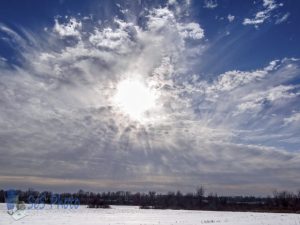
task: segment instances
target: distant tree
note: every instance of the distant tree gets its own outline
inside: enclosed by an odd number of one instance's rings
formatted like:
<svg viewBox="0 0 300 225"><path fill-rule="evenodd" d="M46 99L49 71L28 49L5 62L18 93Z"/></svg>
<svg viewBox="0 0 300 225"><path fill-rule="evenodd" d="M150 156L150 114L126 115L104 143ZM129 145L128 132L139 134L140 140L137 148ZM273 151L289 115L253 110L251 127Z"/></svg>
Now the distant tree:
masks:
<svg viewBox="0 0 300 225"><path fill-rule="evenodd" d="M238 211L251 211L286 212L290 212L295 213L300 212L300 189L296 194L288 191L274 191L272 196L265 197L243 196L218 196L212 193L206 197L204 188L201 186L196 189L196 193L191 193L183 194L179 191L175 192L168 192L167 194L157 193L153 191L146 193L132 193L123 191L113 192L106 192L98 193L79 191L75 193L64 193L60 194L62 199L73 197L79 198L82 205L88 205L89 208L106 208L110 205L120 205L125 204L141 206L141 208L170 209L211 210ZM38 197L45 196L49 200L54 193L45 191L43 192L34 191L32 188L26 191L16 190L20 201L28 202L28 197L31 196ZM0 189L0 202L4 202L6 192Z"/></svg>
<svg viewBox="0 0 300 225"><path fill-rule="evenodd" d="M196 191L196 195L198 202L198 207L199 207L201 208L203 204L203 200L205 192L205 190L203 186L199 186Z"/></svg>
<svg viewBox="0 0 300 225"><path fill-rule="evenodd" d="M208 204L208 206L210 210L218 210L219 208L219 199L217 195L217 194L210 193L207 198Z"/></svg>
<svg viewBox="0 0 300 225"><path fill-rule="evenodd" d="M279 191L275 191L273 192L275 205L278 209L283 209L285 210L294 208L292 209L294 209L297 201L297 196L295 195L291 192L286 191L282 191L278 192Z"/></svg>
<svg viewBox="0 0 300 225"><path fill-rule="evenodd" d="M203 198L205 193L205 190L203 186L199 186L201 187L198 187L196 192L196 196L200 198Z"/></svg>
<svg viewBox="0 0 300 225"><path fill-rule="evenodd" d="M98 193L90 202L88 205L88 208L110 208L110 207L101 197L100 193Z"/></svg>
<svg viewBox="0 0 300 225"><path fill-rule="evenodd" d="M149 196L150 200L149 198L150 202L150 204L152 207L155 203L155 200L156 192L152 191L149 192Z"/></svg>
<svg viewBox="0 0 300 225"><path fill-rule="evenodd" d="M6 202L5 201L5 194L4 190L0 190L0 203Z"/></svg>

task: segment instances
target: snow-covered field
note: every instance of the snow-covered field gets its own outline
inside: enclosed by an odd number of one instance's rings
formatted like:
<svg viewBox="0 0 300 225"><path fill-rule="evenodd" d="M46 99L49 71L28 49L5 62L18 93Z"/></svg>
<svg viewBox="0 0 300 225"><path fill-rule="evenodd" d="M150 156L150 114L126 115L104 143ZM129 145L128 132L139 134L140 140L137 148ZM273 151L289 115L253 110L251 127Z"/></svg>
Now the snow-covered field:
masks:
<svg viewBox="0 0 300 225"><path fill-rule="evenodd" d="M7 214L5 204L0 204L0 224L3 225L11 224L34 225L62 225L66 224L75 225L119 225L123 224L138 225L148 225L152 224L159 225L175 225L179 224L188 225L206 224L227 225L300 225L300 214L284 214L262 213L253 213L249 212L245 213L235 212L194 211L174 210L144 210L137 207L125 206L113 206L112 209L89 209L84 206L80 206L79 209L51 209L50 206L46 206L44 210L27 210L27 216L17 221Z"/></svg>

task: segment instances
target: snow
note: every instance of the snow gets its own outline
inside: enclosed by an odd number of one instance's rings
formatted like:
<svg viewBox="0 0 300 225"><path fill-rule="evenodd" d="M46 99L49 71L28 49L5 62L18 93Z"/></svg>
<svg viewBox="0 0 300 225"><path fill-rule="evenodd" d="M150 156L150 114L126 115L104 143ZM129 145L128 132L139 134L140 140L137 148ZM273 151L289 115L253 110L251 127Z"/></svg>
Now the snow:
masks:
<svg viewBox="0 0 300 225"><path fill-rule="evenodd" d="M81 206L77 209L57 209L56 206L51 209L51 205L46 205L44 209L40 210L27 210L27 216L21 219L16 221L9 215L7 213L5 204L0 204L0 225L14 224L37 225L43 224L44 225L61 225L65 224L78 225L144 225L174 225L178 224L187 225L208 224L227 225L300 225L300 214L266 213L238 212L226 212L204 211L172 210L163 210L141 209L137 207L127 206L114 206L110 209L89 209L85 206Z"/></svg>

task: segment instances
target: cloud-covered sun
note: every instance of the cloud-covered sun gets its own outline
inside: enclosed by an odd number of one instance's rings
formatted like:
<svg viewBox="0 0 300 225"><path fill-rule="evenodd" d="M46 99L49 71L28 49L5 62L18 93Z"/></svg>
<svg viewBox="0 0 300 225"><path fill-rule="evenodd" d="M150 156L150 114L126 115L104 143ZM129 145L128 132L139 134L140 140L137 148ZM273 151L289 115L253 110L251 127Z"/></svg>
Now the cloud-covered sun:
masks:
<svg viewBox="0 0 300 225"><path fill-rule="evenodd" d="M132 80L128 79L120 82L117 86L117 90L116 94L113 99L115 104L120 108L122 112L130 116L131 119L141 121L146 119L146 112L152 109L155 105L157 97L155 91L146 86L144 83L138 80Z"/></svg>

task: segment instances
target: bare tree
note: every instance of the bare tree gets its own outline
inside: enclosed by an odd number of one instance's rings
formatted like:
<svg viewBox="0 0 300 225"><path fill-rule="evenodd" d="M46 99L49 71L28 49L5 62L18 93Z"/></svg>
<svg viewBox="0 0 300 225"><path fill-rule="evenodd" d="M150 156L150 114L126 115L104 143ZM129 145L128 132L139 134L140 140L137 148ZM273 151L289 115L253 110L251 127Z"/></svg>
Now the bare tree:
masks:
<svg viewBox="0 0 300 225"><path fill-rule="evenodd" d="M202 205L205 192L205 190L203 186L202 185L198 187L196 191L196 196L198 201L198 205L201 209Z"/></svg>
<svg viewBox="0 0 300 225"><path fill-rule="evenodd" d="M203 186L202 185L198 187L196 192L196 196L199 198L203 198L205 193L205 190Z"/></svg>

